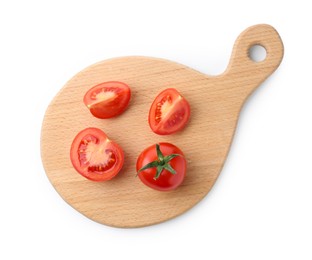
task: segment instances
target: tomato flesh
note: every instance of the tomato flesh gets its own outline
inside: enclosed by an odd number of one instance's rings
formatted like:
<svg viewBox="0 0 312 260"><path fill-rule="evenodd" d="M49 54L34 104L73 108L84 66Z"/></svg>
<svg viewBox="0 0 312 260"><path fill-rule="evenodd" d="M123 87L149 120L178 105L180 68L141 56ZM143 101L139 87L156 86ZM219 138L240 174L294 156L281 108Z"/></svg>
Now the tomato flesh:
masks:
<svg viewBox="0 0 312 260"><path fill-rule="evenodd" d="M181 155L173 158L170 162L171 167L176 171L176 175L166 170L163 170L159 178L155 179L156 172L156 168L150 168L140 172L138 176L143 183L147 186L153 189L160 191L170 191L175 189L181 185L186 175L186 160L183 153L179 148L172 144L168 143L160 143L160 148L164 156L175 154ZM157 160L156 145L152 145L144 150L138 157L136 167L137 171L149 163L153 161Z"/></svg>
<svg viewBox="0 0 312 260"><path fill-rule="evenodd" d="M158 94L151 106L149 114L149 124L152 130L157 134L162 135L166 135L174 133L184 128L188 121L190 116L190 108L189 104L185 98L181 96L177 90L172 88L170 88L165 90Z"/></svg>
<svg viewBox="0 0 312 260"><path fill-rule="evenodd" d="M122 149L114 142L108 139L105 133L99 129L95 128L88 128L83 130L77 135L73 141L71 148L70 155L71 161L73 165L77 172L88 179L95 181L102 181L109 180L116 176L121 169L123 165L124 161L124 155Z"/></svg>
<svg viewBox="0 0 312 260"><path fill-rule="evenodd" d="M128 105L130 100L131 95L131 91L128 85L124 83L115 81L105 82L97 85L88 90L84 97L84 103L89 109L93 116L102 119L111 118L119 115L124 112Z"/></svg>

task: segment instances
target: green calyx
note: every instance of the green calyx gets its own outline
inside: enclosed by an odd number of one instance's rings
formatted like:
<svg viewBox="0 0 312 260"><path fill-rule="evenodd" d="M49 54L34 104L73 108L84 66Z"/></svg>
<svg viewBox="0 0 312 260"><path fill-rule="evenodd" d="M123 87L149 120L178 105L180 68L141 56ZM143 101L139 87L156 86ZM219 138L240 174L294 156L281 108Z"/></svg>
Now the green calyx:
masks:
<svg viewBox="0 0 312 260"><path fill-rule="evenodd" d="M154 178L154 180L157 180L160 176L163 170L166 170L173 174L176 174L176 172L169 163L172 159L178 156L182 156L179 154L171 154L167 156L164 156L160 149L160 148L159 144L156 144L157 160L151 162L147 164L140 169L137 174L138 174L143 171L150 168L156 168L156 174Z"/></svg>

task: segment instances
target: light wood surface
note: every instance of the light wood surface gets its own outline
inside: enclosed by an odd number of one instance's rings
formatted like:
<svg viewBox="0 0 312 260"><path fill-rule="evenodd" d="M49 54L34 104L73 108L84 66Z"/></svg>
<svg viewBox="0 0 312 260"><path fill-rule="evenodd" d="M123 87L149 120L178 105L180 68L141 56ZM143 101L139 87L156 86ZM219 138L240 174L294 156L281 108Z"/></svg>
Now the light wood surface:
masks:
<svg viewBox="0 0 312 260"><path fill-rule="evenodd" d="M213 77L200 73L183 65L162 59L143 57L124 57L103 61L84 69L67 82L48 107L43 121L41 137L41 155L46 174L58 193L67 203L87 217L97 222L116 227L139 227L159 223L177 216L194 206L209 192L219 175L228 153L235 130L240 110L246 99L279 65L283 56L283 44L276 30L268 25L256 25L245 30L236 40L227 70L221 75ZM96 127L101 129L125 150L125 164L121 173L111 181L100 183L89 181L78 174L71 165L69 153L72 140L79 131L88 127ZM137 157L143 149L152 144L165 141L173 143L183 150L187 159L188 169L185 181L177 190L170 192L160 192L147 188L136 176L135 165ZM158 136L150 130L147 119L150 106L155 96L162 90L169 87L174 87L189 101L191 108L191 119L184 131L168 136ZM93 86L106 81L123 81L131 87L132 95L129 107L120 117L103 120L94 118L82 102L85 92ZM249 48L256 44L264 46L267 52L267 58L261 62L253 62L248 55Z"/></svg>

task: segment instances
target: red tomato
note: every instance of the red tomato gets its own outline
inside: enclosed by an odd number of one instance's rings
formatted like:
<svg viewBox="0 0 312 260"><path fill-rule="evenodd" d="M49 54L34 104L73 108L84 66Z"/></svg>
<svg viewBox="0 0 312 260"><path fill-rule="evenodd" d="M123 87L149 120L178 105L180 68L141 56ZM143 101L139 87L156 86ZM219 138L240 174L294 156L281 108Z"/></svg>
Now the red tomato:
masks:
<svg viewBox="0 0 312 260"><path fill-rule="evenodd" d="M185 98L181 96L177 90L172 88L168 88L160 93L155 99L150 109L149 114L149 124L152 130L157 134L162 135L166 135L171 134L180 130L185 127L189 119L190 115L190 108L189 104Z"/></svg>
<svg viewBox="0 0 312 260"><path fill-rule="evenodd" d="M116 176L121 169L123 165L124 161L124 155L122 150L117 144L110 140L108 138L104 132L99 129L95 128L86 128L77 134L72 143L70 153L70 157L72 164L77 171L79 173L86 178L95 181L104 181L109 180Z"/></svg>
<svg viewBox="0 0 312 260"><path fill-rule="evenodd" d="M184 156L181 150L177 147L172 144L168 143L161 143L159 144L153 145L145 149L140 155L137 160L136 168L140 179L144 184L156 190L163 191L168 191L176 189L183 181L185 177L186 173L186 161Z"/></svg>
<svg viewBox="0 0 312 260"><path fill-rule="evenodd" d="M90 111L95 117L103 119L114 117L122 113L128 106L131 95L131 91L128 85L124 83L115 81L105 82L97 85L88 90L84 97L84 104L88 107Z"/></svg>

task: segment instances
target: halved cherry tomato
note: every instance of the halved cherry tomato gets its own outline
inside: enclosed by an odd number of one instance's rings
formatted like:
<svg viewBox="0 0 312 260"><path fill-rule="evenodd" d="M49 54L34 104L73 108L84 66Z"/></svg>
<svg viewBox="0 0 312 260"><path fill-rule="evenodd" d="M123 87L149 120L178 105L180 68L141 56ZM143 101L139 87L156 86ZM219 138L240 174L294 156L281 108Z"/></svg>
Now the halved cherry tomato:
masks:
<svg viewBox="0 0 312 260"><path fill-rule="evenodd" d="M145 185L156 190L163 191L168 191L176 189L183 181L185 177L186 173L186 161L184 156L181 150L177 147L172 144L168 143L161 143L159 144L153 145L145 149L139 156L137 160L136 168L140 179Z"/></svg>
<svg viewBox="0 0 312 260"><path fill-rule="evenodd" d="M77 134L72 143L70 153L70 157L72 164L78 173L79 173L86 178L95 181L104 181L109 180L116 176L121 169L123 165L124 161L124 154L121 148L114 142L108 139L105 133L99 129L95 128L86 128Z"/></svg>
<svg viewBox="0 0 312 260"><path fill-rule="evenodd" d="M105 82L97 85L88 90L84 97L84 104L88 107L90 111L95 117L103 119L114 117L122 113L128 106L131 95L131 91L128 85L124 83L115 81Z"/></svg>
<svg viewBox="0 0 312 260"><path fill-rule="evenodd" d="M159 93L153 102L149 112L149 124L152 130L157 134L162 135L166 135L171 134L180 130L185 127L189 119L190 115L190 108L189 104L185 98L181 96L177 90L173 88L169 88Z"/></svg>

